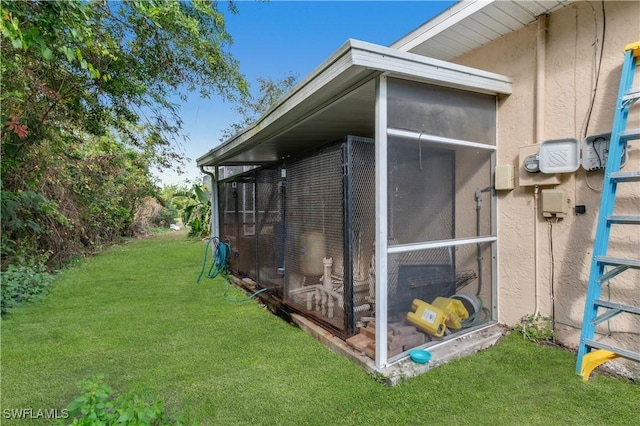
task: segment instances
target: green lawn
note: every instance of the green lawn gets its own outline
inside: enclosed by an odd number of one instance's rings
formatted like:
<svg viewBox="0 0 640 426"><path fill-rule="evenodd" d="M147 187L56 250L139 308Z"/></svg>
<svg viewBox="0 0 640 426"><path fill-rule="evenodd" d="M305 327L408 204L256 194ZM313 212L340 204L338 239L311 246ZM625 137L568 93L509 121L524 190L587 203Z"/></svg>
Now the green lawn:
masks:
<svg viewBox="0 0 640 426"><path fill-rule="evenodd" d="M626 381L597 374L585 384L574 374L575 356L565 351L530 344L514 333L489 350L440 367L391 389L380 384L346 359L332 352L308 335L253 303L231 303L223 300L224 283L221 279L196 282L204 253L203 243L190 241L178 234L163 234L150 239L130 242L87 260L60 275L52 292L42 301L19 309L2 321L1 352L2 424L26 425L30 422L6 420L3 410L24 408L41 409L63 409L79 392L76 383L100 373L118 393L131 389L162 399L171 413L179 413L188 424L337 425L491 424L590 425L637 424L640 414L640 387ZM31 424L45 424L40 419Z"/></svg>

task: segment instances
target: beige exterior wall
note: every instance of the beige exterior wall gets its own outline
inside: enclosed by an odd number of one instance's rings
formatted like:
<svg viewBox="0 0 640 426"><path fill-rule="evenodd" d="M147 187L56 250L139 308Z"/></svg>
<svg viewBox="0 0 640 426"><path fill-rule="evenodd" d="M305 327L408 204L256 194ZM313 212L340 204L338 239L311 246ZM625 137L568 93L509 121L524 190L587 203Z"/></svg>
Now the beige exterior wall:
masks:
<svg viewBox="0 0 640 426"><path fill-rule="evenodd" d="M601 172L588 174L580 167L577 172L558 175L560 184L540 187L565 190L570 203L569 216L548 222L535 207L536 199L534 186L522 186L516 171L516 188L512 191L501 191L498 195L498 304L500 321L513 326L523 315L534 313L536 306L543 315L555 314L558 340L570 346L576 346L579 338L593 245L603 177ZM585 125L594 88L603 26L602 4L598 2L576 2L547 17L544 119L544 134L536 140L535 131L536 65L537 27L535 23L452 61L462 64L510 76L513 80L513 95L500 99L498 114L498 165L509 164L520 170L519 147L550 139L575 138L581 141L585 135ZM595 99L586 135L610 132L612 124L625 44L640 40L640 2L607 2L605 3L606 25L603 56ZM598 328L598 337L640 353L640 318L629 315L620 315ZM634 269L611 281L611 300L640 306L640 272ZM636 227L618 225L612 234L611 251L623 257L640 258L640 233ZM640 209L640 183L619 185L617 212L637 213ZM625 170L640 170L640 145L635 143ZM629 127L640 127L640 107L636 106L630 115ZM575 205L586 205L586 214L577 216L572 213ZM636 74L634 87L640 86L640 75ZM606 299L609 290L605 287L601 296Z"/></svg>

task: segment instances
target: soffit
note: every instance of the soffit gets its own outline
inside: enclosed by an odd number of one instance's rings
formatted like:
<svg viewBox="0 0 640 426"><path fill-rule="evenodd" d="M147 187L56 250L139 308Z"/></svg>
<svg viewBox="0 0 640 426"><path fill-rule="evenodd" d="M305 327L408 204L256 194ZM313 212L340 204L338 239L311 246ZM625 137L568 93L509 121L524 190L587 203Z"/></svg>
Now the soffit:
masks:
<svg viewBox="0 0 640 426"><path fill-rule="evenodd" d="M483 45L524 27L536 21L537 16L551 13L571 3L574 0L531 1L479 0L468 0L459 2L391 45L391 47L400 50L447 61L467 53Z"/></svg>

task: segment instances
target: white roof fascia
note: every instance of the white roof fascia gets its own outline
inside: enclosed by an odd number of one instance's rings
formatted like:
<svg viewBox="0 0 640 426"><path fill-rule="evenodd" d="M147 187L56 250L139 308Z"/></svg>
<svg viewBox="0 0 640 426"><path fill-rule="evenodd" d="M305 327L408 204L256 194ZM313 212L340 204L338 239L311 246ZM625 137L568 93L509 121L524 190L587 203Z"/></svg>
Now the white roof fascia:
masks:
<svg viewBox="0 0 640 426"><path fill-rule="evenodd" d="M267 139L276 135L316 113L318 109L334 101L335 87L350 82L348 87L353 87L353 80L371 79L371 70L388 73L389 75L420 80L434 84L491 94L511 94L511 79L505 76L439 60L370 43L350 39L345 43L329 58L266 112L260 119L225 142L197 159L197 165L219 164L228 158L257 146ZM313 96L317 104L310 104L309 98Z"/></svg>
<svg viewBox="0 0 640 426"><path fill-rule="evenodd" d="M408 51L439 34L459 22L481 10L492 3L497 0L464 0L455 4L431 20L392 44L390 47L403 51Z"/></svg>
<svg viewBox="0 0 640 426"><path fill-rule="evenodd" d="M415 77L434 84L443 85L478 92L494 94L512 94L512 79L506 76L448 62L369 43L352 40L354 64L392 74Z"/></svg>
<svg viewBox="0 0 640 426"><path fill-rule="evenodd" d="M196 160L198 164L203 163L214 152L221 156L236 150L247 141L280 118L309 96L309 94L317 91L323 86L345 71L352 65L349 53L351 49L350 44L351 40L347 40L340 48L282 98L264 113L258 120L229 139ZM243 150L251 146L242 146Z"/></svg>

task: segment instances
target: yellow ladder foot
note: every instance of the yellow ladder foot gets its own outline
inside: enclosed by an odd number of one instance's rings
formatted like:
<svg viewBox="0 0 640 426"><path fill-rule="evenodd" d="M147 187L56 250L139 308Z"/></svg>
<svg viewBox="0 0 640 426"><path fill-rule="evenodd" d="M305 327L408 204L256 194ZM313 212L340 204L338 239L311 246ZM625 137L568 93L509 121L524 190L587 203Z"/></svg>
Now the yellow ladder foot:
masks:
<svg viewBox="0 0 640 426"><path fill-rule="evenodd" d="M604 363L612 360L619 357L620 355L610 351L602 349L592 351L583 356L582 361L582 365L581 372L578 374L582 377L583 381L588 381L591 373L595 368Z"/></svg>

